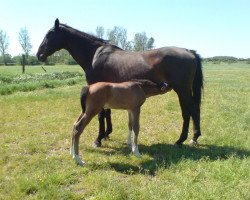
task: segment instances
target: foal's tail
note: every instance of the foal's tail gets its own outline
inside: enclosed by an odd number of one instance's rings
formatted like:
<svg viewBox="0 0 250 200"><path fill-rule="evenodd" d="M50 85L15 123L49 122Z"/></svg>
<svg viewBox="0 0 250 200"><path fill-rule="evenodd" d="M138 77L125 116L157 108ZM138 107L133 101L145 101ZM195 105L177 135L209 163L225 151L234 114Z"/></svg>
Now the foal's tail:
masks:
<svg viewBox="0 0 250 200"><path fill-rule="evenodd" d="M84 113L86 109L86 102L87 96L89 92L89 86L84 86L86 87L83 87L81 91L80 98L82 110L83 114Z"/></svg>
<svg viewBox="0 0 250 200"><path fill-rule="evenodd" d="M197 106L198 105L200 108L202 92L203 88L203 77L202 66L201 59L200 55L195 52L196 51L191 50L191 51L195 57L196 59L197 65L196 72L194 77L192 89L193 89L193 98Z"/></svg>

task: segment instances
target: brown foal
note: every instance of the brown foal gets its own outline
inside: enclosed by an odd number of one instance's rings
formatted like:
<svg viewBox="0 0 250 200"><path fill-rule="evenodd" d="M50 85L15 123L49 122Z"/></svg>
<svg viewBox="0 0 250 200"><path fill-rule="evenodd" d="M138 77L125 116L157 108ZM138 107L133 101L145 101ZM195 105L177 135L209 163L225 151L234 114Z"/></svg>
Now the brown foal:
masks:
<svg viewBox="0 0 250 200"><path fill-rule="evenodd" d="M71 154L76 163L82 166L85 162L80 158L79 153L79 140L80 136L84 129L92 119L96 115L104 108L123 109L128 111L129 121L128 126L129 128L128 145L132 147L132 151L134 155L139 157L140 155L138 147L137 142L139 131L139 126L140 108L148 97L160 94L163 94L173 89L165 83L157 84L147 80L137 80L133 81L118 83L100 82L87 86L82 89L81 96L81 101L82 111L80 115L74 125L73 130L72 137ZM133 133L133 141L131 145L131 136Z"/></svg>

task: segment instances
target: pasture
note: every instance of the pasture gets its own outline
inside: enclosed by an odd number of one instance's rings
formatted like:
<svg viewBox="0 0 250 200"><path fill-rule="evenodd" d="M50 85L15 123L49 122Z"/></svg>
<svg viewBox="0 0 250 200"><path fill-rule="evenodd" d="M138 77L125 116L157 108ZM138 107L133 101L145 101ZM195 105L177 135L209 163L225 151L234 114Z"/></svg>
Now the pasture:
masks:
<svg viewBox="0 0 250 200"><path fill-rule="evenodd" d="M80 154L87 163L84 167L77 166L70 156L71 131L74 123L80 112L80 105L79 96L82 85L86 84L84 78L79 76L82 72L80 66L46 66L47 76L40 67L28 67L26 71L29 75L20 76L21 67L0 67L1 86L0 107L0 199L125 199L233 199L250 199L250 72L250 64L240 63L229 64L204 63L205 88L201 109L201 125L202 135L199 139L200 146L195 147L189 146L188 142L192 136L192 125L190 129L189 139L181 149L172 145L179 137L182 125L181 112L176 94L172 91L162 96L150 97L142 107L141 118L141 126L138 143L142 158L136 158L125 144L128 131L127 123L128 119L126 111L112 110L113 130L110 140L103 141L103 148L93 148L93 142L98 133L98 126L97 117L89 124L80 139ZM60 78L51 78L55 72ZM19 78L23 77L24 81L15 81Z"/></svg>

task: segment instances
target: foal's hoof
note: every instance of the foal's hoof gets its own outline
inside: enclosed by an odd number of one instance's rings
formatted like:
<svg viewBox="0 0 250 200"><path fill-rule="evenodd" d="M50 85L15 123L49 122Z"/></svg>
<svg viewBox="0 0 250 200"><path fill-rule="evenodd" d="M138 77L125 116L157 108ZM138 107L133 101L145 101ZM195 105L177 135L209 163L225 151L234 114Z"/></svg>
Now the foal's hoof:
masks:
<svg viewBox="0 0 250 200"><path fill-rule="evenodd" d="M194 146L198 146L198 142L192 139L191 139L189 143L189 145Z"/></svg>
<svg viewBox="0 0 250 200"><path fill-rule="evenodd" d="M85 164L85 162L81 160L80 161L76 161L77 165L82 166L86 165Z"/></svg>
<svg viewBox="0 0 250 200"><path fill-rule="evenodd" d="M72 156L75 161L77 165L82 166L86 165L84 164L86 163L82 160L81 159L79 156L80 155L74 155Z"/></svg>
<svg viewBox="0 0 250 200"><path fill-rule="evenodd" d="M138 153L134 153L132 154L138 158L141 158L142 156L139 152Z"/></svg>
<svg viewBox="0 0 250 200"><path fill-rule="evenodd" d="M85 162L78 157L79 158L75 158L76 164L80 166L84 166L85 164Z"/></svg>
<svg viewBox="0 0 250 200"><path fill-rule="evenodd" d="M93 147L96 148L101 147L102 144L100 143L102 142L96 141L93 143Z"/></svg>

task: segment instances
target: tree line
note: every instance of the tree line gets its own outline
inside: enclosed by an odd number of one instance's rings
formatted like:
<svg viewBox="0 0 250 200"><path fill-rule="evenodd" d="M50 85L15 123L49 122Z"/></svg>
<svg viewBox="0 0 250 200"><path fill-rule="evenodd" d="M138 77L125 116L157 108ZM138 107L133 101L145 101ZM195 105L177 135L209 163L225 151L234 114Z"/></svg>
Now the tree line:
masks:
<svg viewBox="0 0 250 200"><path fill-rule="evenodd" d="M119 26L115 26L111 29L104 30L106 29L102 26L98 26L95 31L95 33L90 33L98 37L107 40L111 44L115 45L125 50L134 51L141 51L153 49L155 40L153 37L148 37L145 32L140 32L135 34L133 40L128 40L127 29ZM21 54L13 57L7 52L9 45L9 38L6 32L0 29L0 65L18 65L22 64L22 56ZM25 57L25 64L30 65L37 65L41 64L37 59L35 55L30 54L32 47L29 34L27 28L21 28L19 34L19 42L21 47L23 51L22 53ZM45 64L51 65L58 64L66 64L68 65L73 64L77 64L73 58L69 54L66 50L60 50L49 57Z"/></svg>
<svg viewBox="0 0 250 200"><path fill-rule="evenodd" d="M111 29L104 30L106 29L101 26L97 26L95 32L90 34L95 35L95 36L109 41L109 43L117 46L125 50L134 51L141 51L153 49L155 40L153 37L148 37L145 32L140 32L135 34L132 40L128 40L127 29L119 26L115 26ZM22 65L22 55L12 56L7 52L9 45L9 38L6 32L0 29L0 65ZM29 34L27 28L21 28L19 34L19 43L23 50L22 54L25 55L25 59L26 65L38 65L43 63L39 62L35 55L30 54L32 47ZM76 62L70 55L66 50L60 50L49 57L45 64L49 65L62 64L70 65L77 64ZM240 61L245 61L250 64L250 58L246 59L229 56L214 56L216 57L204 58L203 61L207 62L218 63L223 62L228 63L232 63Z"/></svg>
<svg viewBox="0 0 250 200"><path fill-rule="evenodd" d="M216 64L219 63L223 62L224 63L234 63L240 61L244 61L248 63L246 64L250 64L250 58L244 59L246 58L238 58L231 56L216 56L212 57L204 58L203 61L207 62L211 62Z"/></svg>

